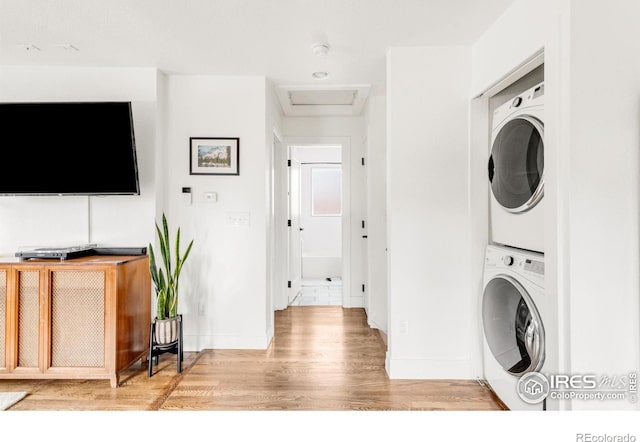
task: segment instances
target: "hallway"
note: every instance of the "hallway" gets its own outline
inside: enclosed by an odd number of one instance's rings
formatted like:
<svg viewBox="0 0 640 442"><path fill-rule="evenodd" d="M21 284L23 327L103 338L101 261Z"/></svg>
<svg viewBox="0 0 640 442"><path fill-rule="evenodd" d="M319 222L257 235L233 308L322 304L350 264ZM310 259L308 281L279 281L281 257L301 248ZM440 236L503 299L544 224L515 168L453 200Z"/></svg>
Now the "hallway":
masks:
<svg viewBox="0 0 640 442"><path fill-rule="evenodd" d="M329 281L325 280L303 280L301 284L301 288L295 298L291 301L290 306L315 306L342 305L343 301L342 279L333 279Z"/></svg>

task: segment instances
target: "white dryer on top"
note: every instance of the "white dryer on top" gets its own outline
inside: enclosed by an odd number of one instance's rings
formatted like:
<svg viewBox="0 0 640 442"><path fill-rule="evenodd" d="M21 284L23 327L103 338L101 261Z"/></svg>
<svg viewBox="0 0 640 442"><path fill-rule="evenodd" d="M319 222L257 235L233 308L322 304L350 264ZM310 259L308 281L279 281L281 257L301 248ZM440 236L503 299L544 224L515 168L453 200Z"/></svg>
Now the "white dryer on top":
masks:
<svg viewBox="0 0 640 442"><path fill-rule="evenodd" d="M543 205L544 166L544 83L540 83L499 107L493 113L492 124L491 151L488 164L488 176L491 188L490 217L492 242L537 252L544 252Z"/></svg>

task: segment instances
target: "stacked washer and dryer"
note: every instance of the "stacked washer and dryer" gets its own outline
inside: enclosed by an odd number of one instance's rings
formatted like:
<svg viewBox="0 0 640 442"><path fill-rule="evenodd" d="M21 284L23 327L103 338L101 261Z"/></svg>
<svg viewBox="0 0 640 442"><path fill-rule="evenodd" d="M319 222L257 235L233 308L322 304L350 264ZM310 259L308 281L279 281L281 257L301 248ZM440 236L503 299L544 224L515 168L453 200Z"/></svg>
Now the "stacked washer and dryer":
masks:
<svg viewBox="0 0 640 442"><path fill-rule="evenodd" d="M513 410L544 409L545 403L530 404L522 400L517 393L517 381L528 372L542 372L546 353L544 324L547 306L544 284L544 241L543 218L544 153L544 83L540 83L495 109L492 119L491 151L488 163L488 176L490 187L490 208L491 244L486 248L482 302L482 322L484 334L484 376L490 387L508 408Z"/></svg>

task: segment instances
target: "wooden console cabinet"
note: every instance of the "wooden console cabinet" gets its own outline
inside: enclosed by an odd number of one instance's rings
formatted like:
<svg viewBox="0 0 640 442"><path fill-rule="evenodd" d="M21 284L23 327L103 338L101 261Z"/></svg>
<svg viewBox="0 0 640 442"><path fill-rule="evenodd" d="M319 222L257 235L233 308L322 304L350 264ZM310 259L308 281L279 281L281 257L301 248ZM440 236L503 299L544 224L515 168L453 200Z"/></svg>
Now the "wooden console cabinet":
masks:
<svg viewBox="0 0 640 442"><path fill-rule="evenodd" d="M148 256L108 256L100 255L70 259L65 261L38 259L34 260L0 259L0 379L109 379L112 387L119 385L119 373L137 361L146 361L149 348L151 289Z"/></svg>

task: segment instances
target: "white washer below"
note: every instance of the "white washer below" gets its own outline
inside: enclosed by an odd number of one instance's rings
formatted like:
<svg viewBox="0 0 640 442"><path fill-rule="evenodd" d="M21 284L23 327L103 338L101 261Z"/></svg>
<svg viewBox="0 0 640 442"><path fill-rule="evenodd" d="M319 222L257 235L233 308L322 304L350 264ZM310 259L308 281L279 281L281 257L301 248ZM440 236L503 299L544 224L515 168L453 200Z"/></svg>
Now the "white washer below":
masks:
<svg viewBox="0 0 640 442"><path fill-rule="evenodd" d="M544 268L544 255L540 253L528 252L508 247L489 245L486 250L482 304L482 322L484 334L484 349L483 362L485 379L491 388L505 405L512 410L544 410L544 402L529 404L521 399L517 391L518 380L526 373L542 371L545 359L545 337L543 319L545 315Z"/></svg>

